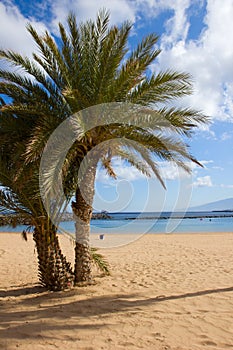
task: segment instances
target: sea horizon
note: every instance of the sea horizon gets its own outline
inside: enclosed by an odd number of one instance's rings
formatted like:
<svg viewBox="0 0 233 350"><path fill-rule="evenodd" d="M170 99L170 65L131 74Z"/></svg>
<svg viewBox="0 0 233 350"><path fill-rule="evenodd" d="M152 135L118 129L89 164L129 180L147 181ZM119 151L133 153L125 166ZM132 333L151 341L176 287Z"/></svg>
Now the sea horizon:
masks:
<svg viewBox="0 0 233 350"><path fill-rule="evenodd" d="M228 210L224 211L202 211L196 212L192 211L182 212L183 211L175 212L168 211L160 212L118 212L108 213L111 217L111 219L96 219L91 220L91 233L96 234L104 234L117 233L121 234L128 233L133 233L137 234L150 233L154 234L159 233L189 233L212 232L232 232L233 224L233 212ZM74 220L70 220L68 221L62 221L59 226L59 231L72 234L75 232ZM7 226L0 227L0 232L19 232L24 230L28 226L20 225L14 228Z"/></svg>

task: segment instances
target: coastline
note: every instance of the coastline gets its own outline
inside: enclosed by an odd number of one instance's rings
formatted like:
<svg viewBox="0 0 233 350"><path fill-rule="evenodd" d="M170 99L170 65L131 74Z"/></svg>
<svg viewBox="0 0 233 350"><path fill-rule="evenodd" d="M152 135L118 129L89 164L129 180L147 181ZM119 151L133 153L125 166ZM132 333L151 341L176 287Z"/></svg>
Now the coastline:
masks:
<svg viewBox="0 0 233 350"><path fill-rule="evenodd" d="M96 285L73 289L63 293L59 292L53 293L44 291L37 285L37 259L31 234L28 235L28 242L24 241L19 233L4 233L0 232L0 261L1 265L0 284L0 302L1 308L0 347L9 350L17 348L28 350L32 348L46 350L51 350L56 348L68 350L79 349L156 349L160 350L229 349L233 347L233 285L232 281L233 269L233 233L218 233L146 234L131 244L109 249L99 249L111 265L111 275L103 278L95 271ZM69 238L59 234L62 250L73 264L73 244Z"/></svg>

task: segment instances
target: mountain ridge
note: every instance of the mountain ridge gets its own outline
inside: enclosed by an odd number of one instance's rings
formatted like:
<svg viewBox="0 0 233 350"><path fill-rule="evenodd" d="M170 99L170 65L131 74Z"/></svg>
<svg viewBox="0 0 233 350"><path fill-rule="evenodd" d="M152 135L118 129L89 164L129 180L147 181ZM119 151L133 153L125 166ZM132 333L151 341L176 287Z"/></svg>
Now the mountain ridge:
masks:
<svg viewBox="0 0 233 350"><path fill-rule="evenodd" d="M191 207L190 206L189 211L213 211L222 210L220 211L227 210L233 210L233 198L228 198L226 199L220 200L212 202L197 206Z"/></svg>

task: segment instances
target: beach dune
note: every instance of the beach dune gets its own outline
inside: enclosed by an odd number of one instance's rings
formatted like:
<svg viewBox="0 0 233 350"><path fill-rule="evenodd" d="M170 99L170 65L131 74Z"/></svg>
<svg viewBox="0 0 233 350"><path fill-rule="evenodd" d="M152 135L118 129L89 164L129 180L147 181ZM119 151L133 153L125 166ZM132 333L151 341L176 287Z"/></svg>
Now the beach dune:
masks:
<svg viewBox="0 0 233 350"><path fill-rule="evenodd" d="M111 275L103 278L96 276L96 285L80 288L76 288L66 292L48 292L38 286L37 273L37 260L31 235L26 243L18 233L0 233L0 349L45 350L55 349L80 350L104 349L108 350L129 349L167 350L216 349L233 349L233 233L195 234L163 234L145 235L132 243L124 246L100 250L111 264ZM63 251L73 264L73 243L65 236L61 235L60 239Z"/></svg>

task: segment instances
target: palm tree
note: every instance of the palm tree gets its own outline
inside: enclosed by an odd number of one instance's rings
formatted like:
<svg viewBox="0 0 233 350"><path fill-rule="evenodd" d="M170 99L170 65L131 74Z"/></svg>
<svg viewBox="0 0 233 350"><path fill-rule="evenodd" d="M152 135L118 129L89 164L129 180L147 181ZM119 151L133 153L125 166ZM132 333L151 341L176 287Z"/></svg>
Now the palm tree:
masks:
<svg viewBox="0 0 233 350"><path fill-rule="evenodd" d="M35 178L35 172L28 174L23 174L23 182L21 177L18 181L14 181L15 173L15 169L8 170L6 160L3 155L0 160L1 161L0 170L0 182L5 188L0 190L0 212L4 213L2 220L1 225L8 225L14 227L21 224L27 225L27 229L23 230L22 235L27 241L27 231L33 230L33 238L36 245L38 257L38 272L40 284L50 290L62 290L70 287L73 282L73 272L70 265L61 251L57 235L57 227L52 223L43 207L43 204L34 191L34 184L38 181ZM21 185L25 181L27 186Z"/></svg>
<svg viewBox="0 0 233 350"><path fill-rule="evenodd" d="M105 168L110 176L116 177L112 165L112 157L120 157L150 177L153 172L163 184L156 161L160 159L173 162L190 172L187 161L199 163L189 152L184 142L177 138L178 135L190 136L194 128L208 121L206 117L197 111L190 108L175 108L173 101L192 92L190 74L170 70L152 74L149 69L161 51L155 47L159 37L153 33L147 36L131 52L127 46L132 24L126 22L119 26L109 26L109 13L103 10L98 13L96 21L90 20L78 26L74 15L70 14L67 20L68 30L59 22L60 39L56 41L47 31L41 37L29 23L27 27L38 47L39 53L33 53L33 60L11 51L0 51L0 57L18 68L22 68L20 72L10 72L4 69L0 70L1 82L1 93L15 100L3 107L2 112L31 120L31 130L25 153L25 162L28 164L40 158L51 134L61 123L77 113L77 118L72 120L78 130L76 139L66 156L63 168L63 184L68 199L74 192L75 196L72 206L76 219L75 282L89 282L91 278L89 235L96 170L99 163ZM137 107L122 113L118 120L114 120L119 111L113 113L112 117L107 116L103 123L95 122L93 128L88 127L91 117L86 122L86 115L79 112L101 104L115 103L128 103L126 104ZM47 179L54 180L54 169L59 162L55 162ZM81 176L76 175L81 168ZM98 151L94 151L98 145ZM88 158L90 151L92 156Z"/></svg>
<svg viewBox="0 0 233 350"><path fill-rule="evenodd" d="M33 238L37 247L38 259L39 281L45 287L50 290L62 290L69 287L72 283L73 279L73 273L70 265L61 251L57 235L57 229L48 216L40 196L38 176L39 178L39 164L32 163L22 166L24 162L22 156L25 150L25 145L22 141L30 128L30 124L15 120L15 116L9 115L1 115L0 120L0 185L3 186L0 190L0 212L5 213L1 218L1 225L8 225L14 227L21 223L28 226L22 233L25 240L27 236L27 231L33 230Z"/></svg>
<svg viewBox="0 0 233 350"><path fill-rule="evenodd" d="M27 240L27 231L33 231L33 238L35 242L37 251L38 259L39 280L42 286L50 290L63 290L68 288L73 284L74 274L70 265L61 251L57 233L57 226L53 223L44 206L41 196L39 185L39 164L37 161L24 164L24 157L27 137L31 127L27 119L17 119L10 114L3 114L0 118L0 185L4 187L0 189L0 213L5 214L0 217L0 225L6 225L14 227L22 224L28 226L22 233L23 238ZM105 274L109 274L109 267L102 255L98 253L94 248L91 252L91 261Z"/></svg>

